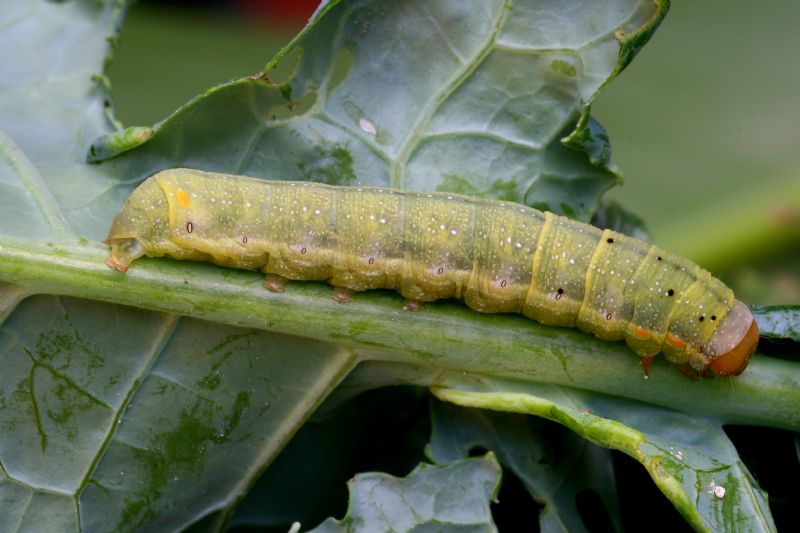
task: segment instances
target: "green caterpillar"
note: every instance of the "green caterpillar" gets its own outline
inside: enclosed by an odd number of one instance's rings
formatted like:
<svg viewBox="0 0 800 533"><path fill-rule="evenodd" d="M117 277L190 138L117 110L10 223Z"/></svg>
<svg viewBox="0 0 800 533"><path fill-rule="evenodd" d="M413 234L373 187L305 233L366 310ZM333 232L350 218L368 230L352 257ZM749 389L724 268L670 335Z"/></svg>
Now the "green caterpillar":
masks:
<svg viewBox="0 0 800 533"><path fill-rule="evenodd" d="M107 241L112 247L107 263L123 273L134 260L143 255L210 262L229 267L260 270L269 275L294 280L324 280L335 286L358 291L380 288L394 289L410 300L420 302L459 297L471 308L481 312L516 312L548 325L577 327L606 340L624 339L646 364L662 350L669 360L701 371L708 366L717 375L739 374L746 366L758 342L758 329L748 308L721 282L691 262L630 237L517 204L438 193L422 193L367 187L339 187L307 182L270 181L184 169L172 169L153 175L135 190L113 222Z"/></svg>

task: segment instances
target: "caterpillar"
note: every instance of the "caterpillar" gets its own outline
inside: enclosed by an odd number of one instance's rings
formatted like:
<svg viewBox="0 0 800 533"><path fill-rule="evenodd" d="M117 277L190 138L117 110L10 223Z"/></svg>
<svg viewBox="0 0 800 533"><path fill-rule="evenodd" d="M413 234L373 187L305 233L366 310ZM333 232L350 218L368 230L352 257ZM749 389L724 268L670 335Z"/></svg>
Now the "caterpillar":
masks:
<svg viewBox="0 0 800 533"><path fill-rule="evenodd" d="M154 174L137 187L114 219L106 242L112 247L106 264L124 273L139 256L168 256L183 260L205 261L228 267L259 270L280 280L320 280L354 291L382 288L395 290L410 301L425 302L446 298L460 298L475 311L519 313L547 325L576 327L607 341L624 339L647 367L654 356L662 352L669 361L700 372L707 368L717 375L735 375L744 370L758 342L758 328L748 308L720 281L690 261L633 238L522 205L442 193L423 193L372 187L340 187L308 182L272 181L186 169L171 169Z"/></svg>

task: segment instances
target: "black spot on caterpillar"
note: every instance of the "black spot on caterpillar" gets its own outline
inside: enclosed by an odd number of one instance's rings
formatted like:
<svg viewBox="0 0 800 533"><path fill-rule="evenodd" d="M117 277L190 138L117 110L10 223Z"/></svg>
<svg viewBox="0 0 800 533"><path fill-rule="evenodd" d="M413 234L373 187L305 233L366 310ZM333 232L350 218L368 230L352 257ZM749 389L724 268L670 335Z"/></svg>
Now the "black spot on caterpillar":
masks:
<svg viewBox="0 0 800 533"><path fill-rule="evenodd" d="M113 222L107 241L112 249L107 264L123 272L142 255L212 262L222 266L260 270L269 276L300 280L324 280L335 286L357 291L379 288L392 289L417 302L460 297L471 308L481 312L516 312L548 325L573 326L607 340L623 339L646 362L661 351L672 362L689 365L700 372L707 366L718 375L738 374L744 369L758 342L758 329L748 308L736 299L730 289L692 262L630 237L517 204L464 197L453 194L408 192L370 187L338 187L306 182L270 181L184 169L172 169L153 175L135 190Z"/></svg>

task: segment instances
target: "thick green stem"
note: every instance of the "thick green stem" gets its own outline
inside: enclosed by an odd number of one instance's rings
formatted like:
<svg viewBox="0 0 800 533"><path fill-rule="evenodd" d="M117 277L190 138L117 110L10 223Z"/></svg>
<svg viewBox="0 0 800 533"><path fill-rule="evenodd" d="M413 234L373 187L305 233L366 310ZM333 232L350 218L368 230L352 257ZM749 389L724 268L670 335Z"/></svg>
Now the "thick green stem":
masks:
<svg viewBox="0 0 800 533"><path fill-rule="evenodd" d="M767 425L795 430L800 429L800 364L757 355L743 376L691 382L663 360L654 364L650 379L644 379L637 358L621 343L602 342L576 330L543 326L520 316L479 314L454 301L431 304L416 313L403 311L400 296L379 290L357 295L345 306L328 298L330 288L321 283L292 283L284 294L274 294L263 289L259 273L222 269L207 264L141 259L124 275L103 264L108 249L100 244L28 241L5 238L0 245L0 281L17 285L34 293L49 293L101 300L196 317L219 322L332 341L354 351L361 359L397 361L432 367L549 383L620 396L690 412L714 415L724 422Z"/></svg>

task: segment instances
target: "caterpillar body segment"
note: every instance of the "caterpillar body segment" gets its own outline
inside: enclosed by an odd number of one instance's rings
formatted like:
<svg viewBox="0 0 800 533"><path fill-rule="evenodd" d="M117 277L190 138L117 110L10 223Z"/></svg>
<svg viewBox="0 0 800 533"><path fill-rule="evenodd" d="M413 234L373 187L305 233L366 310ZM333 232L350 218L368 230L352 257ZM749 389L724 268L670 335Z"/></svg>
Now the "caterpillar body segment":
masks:
<svg viewBox="0 0 800 533"><path fill-rule="evenodd" d="M708 367L719 375L738 374L744 369L757 344L758 330L747 307L735 299L731 290L695 264L636 239L514 203L485 200L444 193L420 193L373 187L337 187L314 183L271 181L185 169L172 169L154 175L137 187L113 221L108 240L112 249L107 264L123 272L141 255L212 262L227 267L260 270L268 275L297 280L324 280L335 286L358 291L380 288L396 290L413 302L458 297L477 312L518 312L547 325L574 326L607 340L623 339L643 359L663 352L670 361L700 370Z"/></svg>

